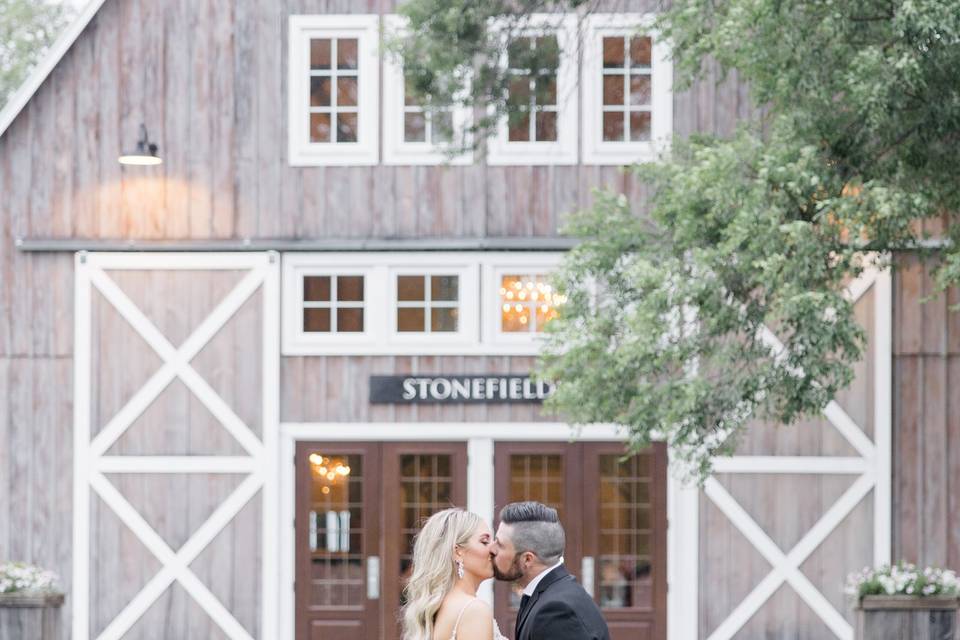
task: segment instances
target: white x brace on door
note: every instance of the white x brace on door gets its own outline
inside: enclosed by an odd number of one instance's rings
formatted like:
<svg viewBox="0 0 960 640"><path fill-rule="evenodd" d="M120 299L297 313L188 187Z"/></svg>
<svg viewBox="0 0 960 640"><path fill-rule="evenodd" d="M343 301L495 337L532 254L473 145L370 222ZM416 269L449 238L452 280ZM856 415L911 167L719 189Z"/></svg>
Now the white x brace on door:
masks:
<svg viewBox="0 0 960 640"><path fill-rule="evenodd" d="M168 587L177 581L231 640L249 640L250 634L189 567L194 560L259 491L261 498L263 560L277 547L277 481L276 458L279 427L279 256L275 253L80 253L76 255L75 282L74 491L72 630L73 640L88 640L90 633L90 500L94 491L157 559L162 567L99 634L98 640L121 639ZM180 380L239 444L245 455L227 456L134 456L106 455L112 446L175 378ZM121 493L105 474L245 474L245 478L179 549L172 549ZM107 273L120 270L150 270L242 271L243 277L179 347L172 344ZM116 414L94 431L91 424L91 353L92 323L91 296L95 288L160 358L162 365ZM262 342L250 347L262 349L262 437L256 435L190 363L256 291L262 292ZM277 626L277 569L271 562L262 561L261 608L261 638L274 638Z"/></svg>
<svg viewBox="0 0 960 640"><path fill-rule="evenodd" d="M790 550L781 549L748 512L719 481L712 477L705 481L702 492L729 520L770 565L770 571L708 636L706 640L729 640L736 637L752 617L782 585L787 583L840 640L853 640L854 630L844 617L800 569L803 563L873 490L873 561L878 564L891 561L891 406L892 308L890 271L871 267L849 285L845 296L854 304L872 287L874 293L871 348L874 353L873 405L874 439L870 438L836 401L830 401L822 414L859 455L853 456L783 456L739 455L713 460L713 472L728 474L848 474L857 479ZM696 610L700 576L695 539L687 538L681 567L674 567L676 590L669 605L674 609ZM685 527L698 527L699 493L695 488L678 488L672 503ZM691 640L711 631L697 629L697 615L671 615L671 638ZM771 330L764 328L762 339L776 353L782 353L784 346ZM698 535L710 535L702 529Z"/></svg>

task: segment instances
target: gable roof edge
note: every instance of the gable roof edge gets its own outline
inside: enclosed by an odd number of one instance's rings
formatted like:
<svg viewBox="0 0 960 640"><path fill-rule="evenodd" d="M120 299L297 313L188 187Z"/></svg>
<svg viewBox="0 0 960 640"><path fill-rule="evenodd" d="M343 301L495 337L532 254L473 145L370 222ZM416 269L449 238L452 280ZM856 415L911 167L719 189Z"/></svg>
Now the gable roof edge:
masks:
<svg viewBox="0 0 960 640"><path fill-rule="evenodd" d="M0 136L1 138L9 127L74 43L103 5L106 0L90 0L81 12L53 44L45 57L31 72L17 91L13 94L0 112Z"/></svg>

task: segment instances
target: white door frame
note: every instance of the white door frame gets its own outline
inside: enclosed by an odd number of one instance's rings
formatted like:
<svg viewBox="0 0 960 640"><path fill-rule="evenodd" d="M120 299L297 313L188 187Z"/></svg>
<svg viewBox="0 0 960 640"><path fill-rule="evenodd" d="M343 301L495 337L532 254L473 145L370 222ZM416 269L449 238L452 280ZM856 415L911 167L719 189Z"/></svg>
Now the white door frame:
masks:
<svg viewBox="0 0 960 640"><path fill-rule="evenodd" d="M279 256L276 252L210 253L79 253L75 261L74 481L72 639L89 640L90 522L91 495L94 491L158 560L162 568L103 630L97 640L121 639L173 582L179 582L231 640L253 640L248 632L190 569L190 564L259 491L262 497L262 552L265 557L276 547L277 481L277 440L279 417ZM109 473L243 473L248 475L178 551L171 548L105 476ZM181 380L246 451L242 456L130 456L106 455L110 448L175 378ZM179 347L173 345L106 273L117 270L187 270L241 270L247 273ZM262 435L259 439L189 363L255 292L262 291ZM159 356L163 364L114 416L91 439L91 348L93 331L90 299L95 288ZM273 566L264 562L261 579L261 638L274 637L277 621L277 574Z"/></svg>
<svg viewBox="0 0 960 640"><path fill-rule="evenodd" d="M495 519L494 480L494 443L498 441L522 441L567 442L574 438L580 441L624 441L624 433L616 427L607 425L589 425L575 429L565 423L538 423L524 422L502 423L487 422L471 423L281 423L279 449L282 462L280 466L281 522L286 523L276 555L270 559L281 569L281 640L294 640L295 601L294 588L295 566L295 475L294 460L297 441L385 441L450 441L467 443L467 508L480 515L492 524ZM677 589L669 588L673 564L684 561L678 552L682 547L676 543L691 529L686 522L670 521L667 538L668 600ZM691 492L679 486L668 472L667 476L668 518L672 504L678 502L673 492ZM493 605L493 584L489 581L481 585L480 596Z"/></svg>

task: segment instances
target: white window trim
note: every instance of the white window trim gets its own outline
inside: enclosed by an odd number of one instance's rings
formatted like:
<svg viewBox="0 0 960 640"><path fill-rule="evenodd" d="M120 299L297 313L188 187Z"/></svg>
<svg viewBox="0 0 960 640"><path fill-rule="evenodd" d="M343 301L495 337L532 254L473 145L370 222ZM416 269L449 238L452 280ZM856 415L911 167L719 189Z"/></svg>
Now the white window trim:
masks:
<svg viewBox="0 0 960 640"><path fill-rule="evenodd" d="M302 253L296 252L283 255L282 353L286 356L357 355L538 355L542 335L534 332L513 334L500 332L499 280L495 279L499 273L545 273L557 268L564 254L555 252L464 252ZM459 276L459 331L454 334L396 332L396 274L454 274ZM303 307L302 284L304 275L365 275L364 333L308 333L303 331Z"/></svg>
<svg viewBox="0 0 960 640"><path fill-rule="evenodd" d="M508 141L507 116L500 117L496 131L488 140L487 165L573 165L578 163L578 133L579 111L578 62L579 55L578 20L576 14L532 14L527 24L515 35L528 36L556 34L561 53L557 77L558 116L557 121L557 142L532 142ZM507 65L506 55L502 64ZM508 37L504 32L503 39Z"/></svg>
<svg viewBox="0 0 960 640"><path fill-rule="evenodd" d="M417 347L421 350L441 346L445 348L468 347L479 342L479 273L478 266L467 261L460 264L438 265L434 259L420 264L408 264L388 267L389 310L388 315L388 341L391 346L404 347ZM454 332L399 332L397 326L397 310L400 305L397 294L397 277L404 275L427 276L425 285L428 292L430 287L429 277L436 275L458 275L458 298L456 306L458 313L458 330ZM429 328L431 304L424 302L425 314L425 323ZM405 303L406 306L421 306L415 303ZM441 307L449 303L441 303Z"/></svg>
<svg viewBox="0 0 960 640"><path fill-rule="evenodd" d="M405 86L402 62L395 54L384 54L383 100L383 135L384 139L383 162L388 165L468 165L473 163L473 154L469 150L452 156L443 146L425 142L405 142L404 111ZM454 135L457 146L467 150L472 148L473 140L469 130L473 123L472 110L459 103L452 108ZM384 17L385 28L388 34L403 34L408 23L404 17L397 15L388 15Z"/></svg>
<svg viewBox="0 0 960 640"><path fill-rule="evenodd" d="M582 113L581 133L583 142L583 163L597 165L618 165L654 161L662 154L669 150L673 127L673 97L672 92L673 70L669 46L654 32L649 32L653 39L651 83L652 87L652 125L650 141L627 141L619 142L603 141L602 130L602 37L607 36L631 35L650 28L654 20L654 14L593 14L586 17L583 48L584 52L581 68L584 101Z"/></svg>
<svg viewBox="0 0 960 640"><path fill-rule="evenodd" d="M293 15L289 16L288 95L289 162L291 166L377 165L378 161L379 139L379 15ZM309 72L310 38L328 38L357 38L358 45L358 141L354 143L309 143Z"/></svg>

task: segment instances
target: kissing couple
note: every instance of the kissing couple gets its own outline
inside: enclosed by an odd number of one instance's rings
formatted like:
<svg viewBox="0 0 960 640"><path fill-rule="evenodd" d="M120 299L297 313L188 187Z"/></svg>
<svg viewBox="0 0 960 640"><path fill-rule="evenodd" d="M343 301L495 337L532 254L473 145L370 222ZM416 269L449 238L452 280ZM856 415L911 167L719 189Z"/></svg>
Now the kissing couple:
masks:
<svg viewBox="0 0 960 640"><path fill-rule="evenodd" d="M417 535L414 545L412 574L405 587L406 604L402 612L403 640L508 640L500 632L490 605L476 596L479 585L490 578L517 583L523 590L515 628L514 640L610 640L609 631L597 605L562 565L565 535L556 510L538 502L519 502L506 505L500 512L500 523L495 536L487 523L477 514L457 508L446 509L431 516Z"/></svg>

